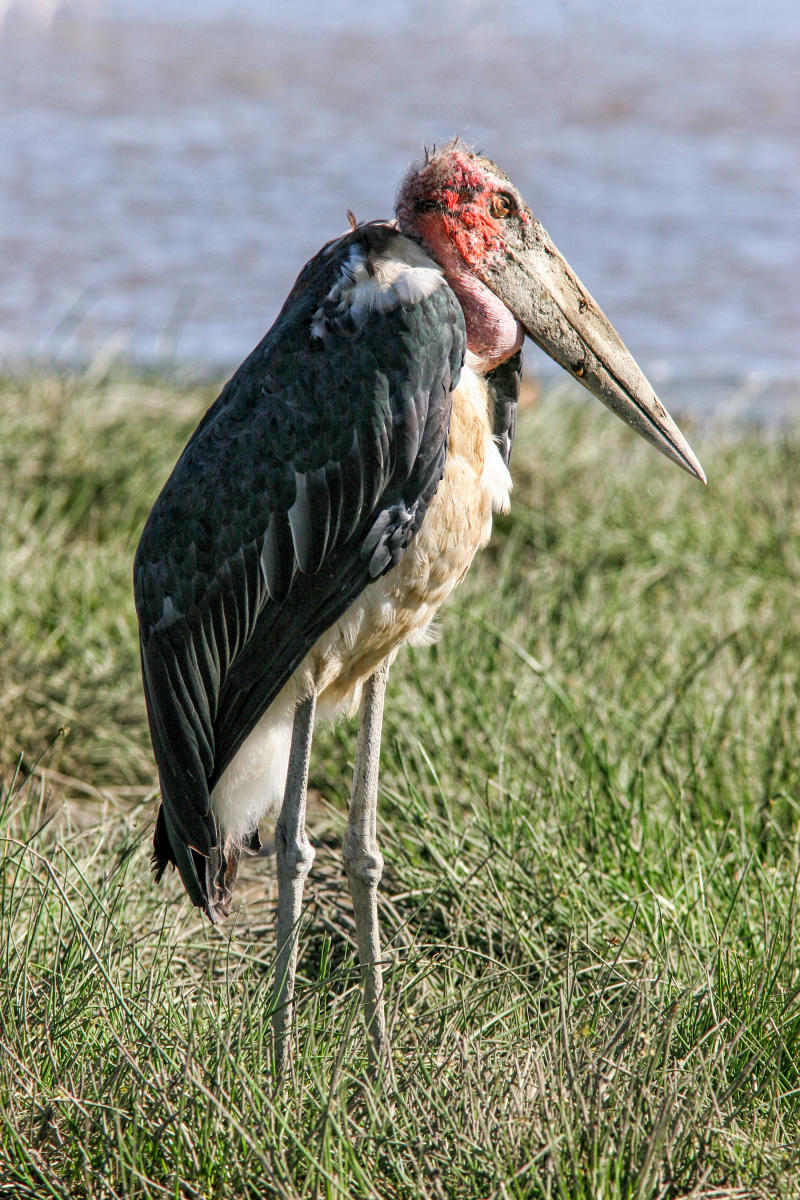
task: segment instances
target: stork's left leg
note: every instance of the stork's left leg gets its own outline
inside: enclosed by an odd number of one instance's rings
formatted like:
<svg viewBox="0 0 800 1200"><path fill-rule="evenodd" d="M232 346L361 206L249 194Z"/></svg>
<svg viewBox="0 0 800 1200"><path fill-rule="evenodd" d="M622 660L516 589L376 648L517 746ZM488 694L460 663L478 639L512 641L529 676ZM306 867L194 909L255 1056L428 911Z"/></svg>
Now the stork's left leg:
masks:
<svg viewBox="0 0 800 1200"><path fill-rule="evenodd" d="M298 933L304 883L314 858L314 852L305 830L306 796L311 746L315 722L316 692L312 691L311 695L299 702L295 711L289 762L283 802L275 832L275 842L278 883L277 951L275 974L275 1006L273 1022L276 1075L280 1076L288 1065L289 1059L295 976L298 948Z"/></svg>
<svg viewBox="0 0 800 1200"><path fill-rule="evenodd" d="M373 672L364 687L356 752L353 786L348 824L343 845L343 857L353 902L363 993L364 1012L371 1066L378 1072L389 1067L389 1047L386 1034L381 956L377 903L377 891L383 868L383 859L377 844L377 799L380 749L384 699L390 662L385 661Z"/></svg>

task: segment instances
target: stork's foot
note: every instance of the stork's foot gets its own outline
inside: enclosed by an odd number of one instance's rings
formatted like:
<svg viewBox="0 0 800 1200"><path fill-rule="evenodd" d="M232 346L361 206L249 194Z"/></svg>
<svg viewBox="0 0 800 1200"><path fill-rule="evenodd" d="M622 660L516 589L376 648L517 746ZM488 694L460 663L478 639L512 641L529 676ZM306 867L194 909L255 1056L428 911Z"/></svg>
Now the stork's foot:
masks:
<svg viewBox="0 0 800 1200"><path fill-rule="evenodd" d="M384 661L364 685L349 818L343 846L343 858L353 902L363 993L364 1013L371 1067L375 1075L391 1073L390 1048L386 1031L384 993L377 902L377 892L383 869L383 859L377 843L377 792L383 707L389 664Z"/></svg>
<svg viewBox="0 0 800 1200"><path fill-rule="evenodd" d="M306 833L305 822L307 781L316 705L316 693L298 703L295 713L288 771L283 803L276 827L275 843L278 883L277 950L275 971L273 1029L276 1076L281 1077L289 1066L294 1003L294 992L298 946L298 936L304 884L314 858L314 852Z"/></svg>

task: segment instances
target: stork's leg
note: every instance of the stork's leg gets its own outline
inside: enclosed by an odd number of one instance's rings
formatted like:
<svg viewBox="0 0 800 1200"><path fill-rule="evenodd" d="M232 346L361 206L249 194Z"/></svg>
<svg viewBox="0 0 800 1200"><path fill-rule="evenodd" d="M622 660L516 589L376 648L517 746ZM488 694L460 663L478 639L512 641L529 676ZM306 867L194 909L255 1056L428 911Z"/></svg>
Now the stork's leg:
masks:
<svg viewBox="0 0 800 1200"><path fill-rule="evenodd" d="M370 1059L374 1071L389 1068L389 1048L386 1034L383 985L377 902L377 891L383 868L383 859L377 844L377 797L381 735L384 701L389 665L387 660L377 668L365 684L362 699L351 803L343 848L343 857L353 902L363 993L364 1011Z"/></svg>
<svg viewBox="0 0 800 1200"><path fill-rule="evenodd" d="M275 1009L273 1017L276 1074L281 1076L289 1062L294 990L298 945L298 932L304 883L314 858L314 851L307 837L305 825L307 783L316 707L316 691L299 702L295 711L289 762L283 802L275 832L275 843L278 883L277 948L275 982Z"/></svg>

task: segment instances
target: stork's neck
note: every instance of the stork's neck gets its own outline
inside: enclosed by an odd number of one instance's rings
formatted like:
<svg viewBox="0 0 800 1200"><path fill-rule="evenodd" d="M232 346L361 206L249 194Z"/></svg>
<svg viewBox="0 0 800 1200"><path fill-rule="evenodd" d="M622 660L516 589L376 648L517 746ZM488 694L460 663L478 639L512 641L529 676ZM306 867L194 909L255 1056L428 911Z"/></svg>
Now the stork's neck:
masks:
<svg viewBox="0 0 800 1200"><path fill-rule="evenodd" d="M475 355L477 362L472 366L480 373L485 374L502 364L522 347L525 335L524 327L492 291L465 267L456 273L445 266L445 275L461 306L464 313L467 334L467 348Z"/></svg>
<svg viewBox="0 0 800 1200"><path fill-rule="evenodd" d="M432 225L428 228L424 219L415 222L408 232L421 241L441 267L463 310L466 326L468 350L475 356L474 369L483 374L488 373L516 353L522 346L525 335L524 328L502 301L470 270L457 250L446 237L439 236L439 227ZM401 216L401 230L404 223Z"/></svg>

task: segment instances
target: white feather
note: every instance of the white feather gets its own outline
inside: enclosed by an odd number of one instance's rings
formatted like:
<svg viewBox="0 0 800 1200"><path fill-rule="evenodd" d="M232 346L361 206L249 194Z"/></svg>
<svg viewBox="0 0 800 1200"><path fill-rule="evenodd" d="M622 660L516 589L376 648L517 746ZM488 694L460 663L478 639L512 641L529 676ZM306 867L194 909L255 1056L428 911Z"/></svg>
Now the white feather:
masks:
<svg viewBox="0 0 800 1200"><path fill-rule="evenodd" d="M335 305L334 312L341 317L348 315L358 328L374 313L385 314L402 305L410 306L433 294L445 281L440 267L416 244L398 234L392 243L392 256L371 258L369 269L363 247L357 244L353 246L337 280L314 315L311 327L312 336L323 337L326 329L326 310Z"/></svg>
<svg viewBox="0 0 800 1200"><path fill-rule="evenodd" d="M287 685L260 719L219 779L211 794L212 810L225 833L243 841L264 817L277 818L283 798L291 744L294 712L297 698L295 687Z"/></svg>

